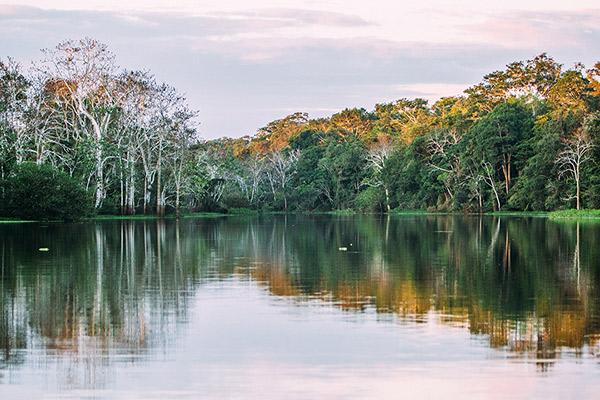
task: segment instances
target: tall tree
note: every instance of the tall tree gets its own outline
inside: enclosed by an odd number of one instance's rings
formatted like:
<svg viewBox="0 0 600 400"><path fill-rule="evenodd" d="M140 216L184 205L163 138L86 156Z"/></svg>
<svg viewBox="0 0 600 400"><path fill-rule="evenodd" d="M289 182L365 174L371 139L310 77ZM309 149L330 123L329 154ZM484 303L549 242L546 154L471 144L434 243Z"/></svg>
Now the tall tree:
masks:
<svg viewBox="0 0 600 400"><path fill-rule="evenodd" d="M80 138L89 139L94 148L94 177L96 185L95 196L95 208L100 208L106 196L105 179L104 173L107 157L104 151L116 105L119 99L114 86L113 74L115 67L113 54L108 50L107 46L93 39L84 39L76 41L64 41L52 49L43 50L47 58L38 66L38 72L45 77L47 91L52 94L57 105L64 110L65 121L64 125L69 127L70 134Z"/></svg>
<svg viewBox="0 0 600 400"><path fill-rule="evenodd" d="M501 175L504 183L504 191L507 199L509 197L514 177L518 175L520 168L525 160L529 150L524 144L532 135L533 121L531 112L517 102L501 103L488 115L480 120L469 132L469 139L473 144L473 151L482 158L494 168L494 175L498 170Z"/></svg>
<svg viewBox="0 0 600 400"><path fill-rule="evenodd" d="M556 162L559 168L559 177L567 176L573 179L576 187L575 191L576 207L578 211L581 207L581 189L582 169L591 159L591 152L594 147L587 129L578 129L573 136L564 140L564 148L559 154Z"/></svg>

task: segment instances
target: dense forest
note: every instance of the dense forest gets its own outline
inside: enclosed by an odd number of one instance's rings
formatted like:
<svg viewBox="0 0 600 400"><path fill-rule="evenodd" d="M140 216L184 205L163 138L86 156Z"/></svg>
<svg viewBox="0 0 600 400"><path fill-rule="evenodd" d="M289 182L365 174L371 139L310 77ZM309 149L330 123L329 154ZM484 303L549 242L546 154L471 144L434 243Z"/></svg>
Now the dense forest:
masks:
<svg viewBox="0 0 600 400"><path fill-rule="evenodd" d="M375 105L374 110L346 109L327 118L310 119L306 113L298 112L267 124L253 135L204 141L198 136L198 115L175 88L157 81L149 72L121 70L107 46L92 39L65 42L42 52L41 60L26 68L10 59L0 61L0 215L25 218L76 217L92 212L110 214L158 214L203 211L224 211L242 208L272 211L352 210L383 213L394 209L471 212L600 208L600 62L590 69L579 63L568 69L545 54L507 65L505 69L491 73L459 96L443 98L431 105L424 99L405 99Z"/></svg>

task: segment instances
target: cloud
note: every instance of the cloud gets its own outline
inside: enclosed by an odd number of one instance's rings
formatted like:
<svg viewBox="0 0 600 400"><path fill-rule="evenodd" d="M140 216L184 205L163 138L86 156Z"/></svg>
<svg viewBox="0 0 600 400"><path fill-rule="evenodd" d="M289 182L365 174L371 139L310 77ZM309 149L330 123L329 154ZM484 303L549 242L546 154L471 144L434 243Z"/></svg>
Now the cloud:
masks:
<svg viewBox="0 0 600 400"><path fill-rule="evenodd" d="M449 16L444 9L400 7L396 4L360 13L351 7L338 8L344 12L316 9L323 5L320 1L308 7L264 8L252 10L230 8L205 10L157 12L128 10L114 11L49 9L0 5L0 57L8 55L24 62L40 58L39 49L53 46L67 38L93 37L108 44L115 53L119 64L127 69L147 69L187 94L193 107L199 109L204 136L240 135L252 133L267 122L294 111L309 111L314 116L331 115L333 111L347 107L372 107L375 103L394 100L400 97L424 97L433 101L438 97L460 93L464 87L479 81L483 74L502 67L509 62L530 58L543 51L566 63L581 61L589 65L598 55L600 10L558 11L504 11L495 13L454 7Z"/></svg>
<svg viewBox="0 0 600 400"><path fill-rule="evenodd" d="M144 36L149 34L153 36L172 35L199 37L252 34L270 35L276 36L279 29L293 29L312 28L316 26L327 27L354 28L373 25L358 16L332 12L288 9L269 9L240 12L215 12L203 14L197 14L173 12L128 12L69 10L47 10L33 7L0 5L0 19L4 24L15 25L25 21L36 21L40 26L28 28L43 28L50 25L56 26L61 25L63 30L115 28L117 33L127 31L135 36Z"/></svg>
<svg viewBox="0 0 600 400"><path fill-rule="evenodd" d="M434 101L443 97L447 97L461 95L464 90L469 87L473 83L458 83L454 84L441 82L442 83L411 83L394 85L394 89L398 92L399 97L406 97L410 98L417 97L423 98L432 101Z"/></svg>
<svg viewBox="0 0 600 400"><path fill-rule="evenodd" d="M393 59L400 54L415 57L426 58L440 52L447 54L475 47L486 47L492 49L511 49L516 51L544 49L593 47L600 35L600 9L574 12L505 12L492 15L478 13L469 19L477 22L466 23L464 13L455 12L449 17L439 11L429 10L430 19L453 21L454 33L448 36L453 39L427 37L421 40L412 40L413 36L376 34L381 25L359 16L337 12L286 8L271 8L230 12L189 13L171 12L129 12L66 10L45 10L33 7L0 6L0 33L21 33L24 37L51 38L56 42L68 37L94 36L112 41L124 40L142 43L153 41L166 46L176 46L204 54L215 54L248 62L277 62L282 57L293 57L301 49L334 48L351 52L358 50L375 59Z"/></svg>
<svg viewBox="0 0 600 400"><path fill-rule="evenodd" d="M270 8L250 11L232 12L214 12L207 14L219 18L223 18L237 20L273 20L282 22L287 25L290 23L297 25L308 25L331 26L352 27L373 25L374 23L368 21L358 16L336 12L315 10L284 8Z"/></svg>
<svg viewBox="0 0 600 400"><path fill-rule="evenodd" d="M541 46L552 48L564 48L572 46L582 47L597 43L600 38L600 9L586 9L588 10L543 12L537 11L502 13L487 16L480 22L464 26L465 31L469 34L477 37L479 42L498 43L505 47L518 48L537 48Z"/></svg>

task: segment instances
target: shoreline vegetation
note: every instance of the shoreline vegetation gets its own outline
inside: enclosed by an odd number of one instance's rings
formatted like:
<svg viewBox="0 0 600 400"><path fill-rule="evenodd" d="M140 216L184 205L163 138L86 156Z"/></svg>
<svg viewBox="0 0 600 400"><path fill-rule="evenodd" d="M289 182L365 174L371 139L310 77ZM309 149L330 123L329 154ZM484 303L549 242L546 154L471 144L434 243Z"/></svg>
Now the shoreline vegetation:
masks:
<svg viewBox="0 0 600 400"><path fill-rule="evenodd" d="M399 215L449 214L546 217L554 219L597 219L600 207L600 64L564 66L544 53L490 73L459 95L442 98L432 103L422 97L377 104L373 109L347 108L327 117L311 118L304 112L297 112L268 123L256 132L238 138L200 139L198 115L180 92L147 72L122 70L108 47L92 38L61 42L28 69L9 59L0 59L0 214L12 220L51 220L192 218L269 213L321 213L341 216L368 213Z"/></svg>
<svg viewBox="0 0 600 400"><path fill-rule="evenodd" d="M288 215L318 215L341 216L382 215L410 217L427 216L459 216L482 217L509 217L532 218L545 218L556 221L573 220L600 221L600 210L578 210L572 209L547 212L513 211L476 213L454 212L442 212L418 210L392 210L387 213L369 213L346 209L342 210L309 212L299 211L286 212L245 209L237 209L226 213L214 212L202 212L182 214L178 217L174 214L168 214L163 216L151 215L99 215L82 219L80 222L107 221L117 221L121 220L128 221L161 220L190 219L207 219L229 217ZM0 217L0 224L11 224L45 222L63 222L59 220L23 220Z"/></svg>

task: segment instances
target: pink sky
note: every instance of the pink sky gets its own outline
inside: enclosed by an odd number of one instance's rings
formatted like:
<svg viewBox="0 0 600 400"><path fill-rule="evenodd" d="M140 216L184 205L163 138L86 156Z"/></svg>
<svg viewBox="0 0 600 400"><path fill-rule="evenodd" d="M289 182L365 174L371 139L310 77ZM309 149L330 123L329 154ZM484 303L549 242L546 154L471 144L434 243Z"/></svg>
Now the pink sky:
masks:
<svg viewBox="0 0 600 400"><path fill-rule="evenodd" d="M91 36L108 43L122 67L150 69L161 79L174 85L187 94L192 105L200 111L203 136L208 137L249 135L269 121L295 111L307 111L313 116L327 115L344 107L372 108L375 103L405 97L423 97L433 100L441 96L457 94L486 74L512 61L529 58L545 51L567 65L580 61L589 64L600 59L600 5L597 0L544 1L538 0L478 1L474 0L368 1L361 0L297 1L268 0L172 1L117 1L18 0L0 5L0 57L13 56L24 64L39 57L39 49L52 46L63 39Z"/></svg>

